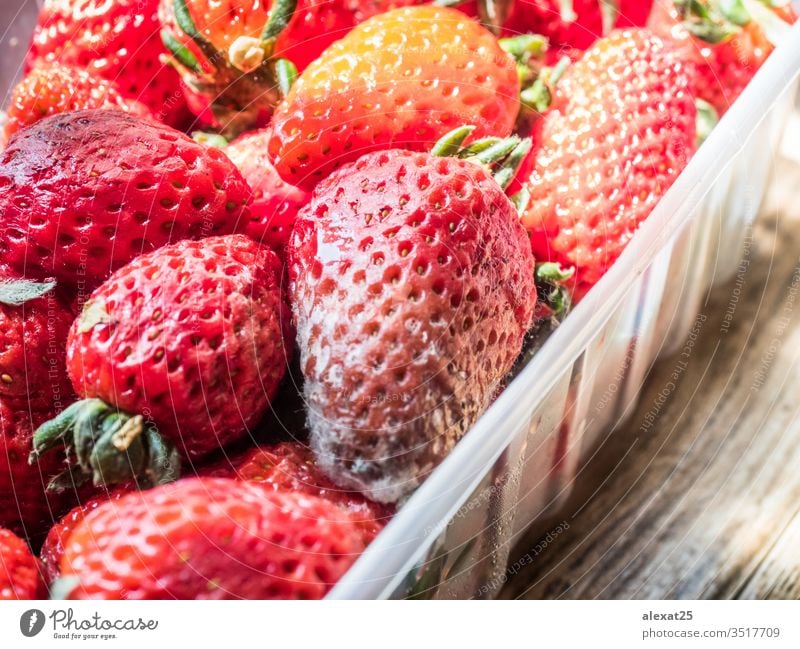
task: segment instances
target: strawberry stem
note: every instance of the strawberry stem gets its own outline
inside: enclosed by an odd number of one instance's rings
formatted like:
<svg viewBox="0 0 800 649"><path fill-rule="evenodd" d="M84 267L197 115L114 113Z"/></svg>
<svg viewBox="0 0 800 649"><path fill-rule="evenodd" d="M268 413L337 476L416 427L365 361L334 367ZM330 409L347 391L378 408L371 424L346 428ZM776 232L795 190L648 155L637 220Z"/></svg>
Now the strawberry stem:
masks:
<svg viewBox="0 0 800 649"><path fill-rule="evenodd" d="M76 462L69 464L67 470L52 480L47 489L54 491L61 491L91 478L95 486L119 484L133 480L143 486L150 486L176 480L180 473L180 459L176 450L161 437L153 424L146 422L141 415L132 415L113 409L100 399L86 399L74 403L56 417L46 422L35 431L29 463L34 464L43 454L62 446L71 451Z"/></svg>

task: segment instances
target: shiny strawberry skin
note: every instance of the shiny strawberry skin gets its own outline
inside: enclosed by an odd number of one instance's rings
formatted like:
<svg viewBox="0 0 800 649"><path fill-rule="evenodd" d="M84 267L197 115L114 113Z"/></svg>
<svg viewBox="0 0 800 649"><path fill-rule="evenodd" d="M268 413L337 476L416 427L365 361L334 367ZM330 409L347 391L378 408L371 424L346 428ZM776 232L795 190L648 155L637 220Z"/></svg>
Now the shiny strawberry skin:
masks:
<svg viewBox="0 0 800 649"><path fill-rule="evenodd" d="M238 168L253 191L250 221L245 225L244 233L257 241L271 246L282 258L298 211L308 201L310 196L308 192L283 180L275 169L267 154L267 148L271 133L268 129L251 132L239 137L226 147L225 152Z"/></svg>
<svg viewBox="0 0 800 649"><path fill-rule="evenodd" d="M710 44L692 35L682 23L680 17L671 0L656 2L648 26L658 35L676 44L681 50L686 59L695 66L693 93L697 96L709 102L721 117L741 93L774 49L759 26L751 22L732 38L717 44ZM785 7L772 9L786 22L793 23L797 18L797 14L790 3Z"/></svg>
<svg viewBox="0 0 800 649"><path fill-rule="evenodd" d="M314 496L272 491L261 484L221 478L191 478L143 492L135 492L94 509L70 535L61 564L61 575L78 577L79 585L70 595L72 599L321 599L346 571L363 549L360 533L352 522L342 518L342 512L334 505Z"/></svg>
<svg viewBox="0 0 800 649"><path fill-rule="evenodd" d="M66 370L66 341L68 332L74 318L73 314L54 291L41 297L30 300L21 305L11 305L0 302L0 398L10 406L37 411L60 411L72 402L74 395Z"/></svg>
<svg viewBox="0 0 800 649"><path fill-rule="evenodd" d="M33 465L28 464L33 431L52 416L53 412L36 412L22 406L12 406L0 397L0 526L9 528L30 538L35 538L46 531L57 517L64 502L64 496L46 492L46 487L50 480L63 469L63 456L59 454L43 457Z"/></svg>
<svg viewBox="0 0 800 649"><path fill-rule="evenodd" d="M221 477L232 477L260 483L277 491L301 493L322 498L340 507L361 530L365 545L369 544L383 528L394 513L394 507L374 502L357 492L342 490L320 470L309 447L298 442L282 442L274 445L257 447L249 450L237 457L227 459L206 474Z"/></svg>
<svg viewBox="0 0 800 649"><path fill-rule="evenodd" d="M188 115L183 97L178 88L178 76L174 69L159 60L166 52L161 42L157 12L158 0L45 0L39 16L27 62L29 69L39 61L55 62L84 68L93 74L115 83L123 96L144 103L158 120L174 126L181 126Z"/></svg>
<svg viewBox="0 0 800 649"><path fill-rule="evenodd" d="M338 486L361 491L377 502L393 502L411 491L440 462L481 413L519 353L536 303L533 256L515 209L485 169L470 162L401 150L370 153L323 180L299 215L289 247L290 292L298 335L312 445L320 467Z"/></svg>
<svg viewBox="0 0 800 649"><path fill-rule="evenodd" d="M286 30L282 32L276 44L275 56L289 58L301 72L322 53L325 49L344 36L357 25L372 17L397 8L426 4L423 0L298 0L298 5L294 15Z"/></svg>
<svg viewBox="0 0 800 649"><path fill-rule="evenodd" d="M67 367L75 389L82 397L96 397L128 413L144 414L155 422L161 434L173 441L186 457L197 458L245 435L261 419L285 372L291 352L290 312L281 292L282 265L275 252L240 234L176 243L139 257L117 272L91 295L82 315L73 324L67 344Z"/></svg>
<svg viewBox="0 0 800 649"><path fill-rule="evenodd" d="M0 600L23 600L46 599L46 589L43 582L38 561L32 554L26 543L9 530L0 528Z"/></svg>
<svg viewBox="0 0 800 649"><path fill-rule="evenodd" d="M619 28L634 27L642 27L646 26L656 3L654 0L618 0L619 15L615 27Z"/></svg>
<svg viewBox="0 0 800 649"><path fill-rule="evenodd" d="M535 33L547 36L553 49L565 47L585 50L603 34L603 19L600 0L573 0L573 9L577 17L574 21L568 22L562 17L558 0L516 0L504 25L505 32L509 35L529 33Z"/></svg>
<svg viewBox="0 0 800 649"><path fill-rule="evenodd" d="M13 90L7 111L7 121L3 132L6 139L19 130L53 114L88 109L104 109L124 111L147 117L150 113L144 105L137 101L122 96L114 83L96 76L83 69L58 63L42 63L35 66Z"/></svg>
<svg viewBox="0 0 800 649"><path fill-rule="evenodd" d="M415 150L428 150L437 139L459 125L475 124L474 138L509 135L519 108L519 79L513 59L500 49L496 39L478 23L453 9L426 6L399 9L368 19L330 47L299 78L273 116L269 153L280 175L295 185L310 188L336 168L369 151L399 147Z"/></svg>
<svg viewBox="0 0 800 649"><path fill-rule="evenodd" d="M581 60L570 67L557 86L553 104L538 124L532 156L535 164L526 184L532 195L522 221L531 234L532 247L537 260L554 261L576 269L576 282L589 287L599 280L685 166L695 149L696 113L690 74L681 55L658 37L643 29L615 32L589 49Z"/></svg>
<svg viewBox="0 0 800 649"><path fill-rule="evenodd" d="M76 506L50 528L40 551L40 557L43 574L46 583L51 583L60 576L60 564L63 556L66 543L71 533L84 519L89 513L108 501L116 501L131 491L130 487L116 489L111 492L102 491L99 495L95 495L83 503Z"/></svg>
<svg viewBox="0 0 800 649"><path fill-rule="evenodd" d="M207 148L167 126L118 111L94 110L53 115L14 135L0 156L0 254L13 270L33 279L55 278L61 286L87 295L115 270L137 256L173 241L233 232L249 220L248 204L253 194L236 168L220 150Z"/></svg>

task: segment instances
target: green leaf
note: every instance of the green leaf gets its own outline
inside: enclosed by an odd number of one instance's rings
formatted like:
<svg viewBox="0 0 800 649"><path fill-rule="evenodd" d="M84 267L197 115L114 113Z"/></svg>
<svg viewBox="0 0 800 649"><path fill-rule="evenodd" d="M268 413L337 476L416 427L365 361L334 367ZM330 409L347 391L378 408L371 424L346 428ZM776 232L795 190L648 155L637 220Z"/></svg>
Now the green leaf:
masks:
<svg viewBox="0 0 800 649"><path fill-rule="evenodd" d="M719 7L720 11L727 20L736 25L741 26L747 25L752 19L742 0L719 0Z"/></svg>
<svg viewBox="0 0 800 649"><path fill-rule="evenodd" d="M202 37L193 20L189 9L186 0L174 0L173 8L176 21L181 30L188 36L193 39L200 37Z"/></svg>
<svg viewBox="0 0 800 649"><path fill-rule="evenodd" d="M0 303L12 306L19 306L30 300L41 298L43 296L54 289L56 285L56 281L44 282L37 282L25 279L7 279L0 281Z"/></svg>
<svg viewBox="0 0 800 649"><path fill-rule="evenodd" d="M295 65L288 59L282 58L275 61L275 73L279 89L281 93L282 97L286 97L298 76L298 71Z"/></svg>
<svg viewBox="0 0 800 649"><path fill-rule="evenodd" d="M297 0L275 0L269 14L269 18L261 35L262 42L266 42L276 38L288 25L293 15L296 8Z"/></svg>
<svg viewBox="0 0 800 649"><path fill-rule="evenodd" d="M193 53L180 42L167 30L162 30L161 35L163 44L179 63L189 69L198 74L202 72L202 68Z"/></svg>
<svg viewBox="0 0 800 649"><path fill-rule="evenodd" d="M494 178L501 188L505 189L515 177L520 166L532 148L532 140L524 137L502 162L500 167L494 174Z"/></svg>
<svg viewBox="0 0 800 649"><path fill-rule="evenodd" d="M449 157L457 155L461 149L461 147L464 142L476 128L474 125L463 125L452 130L440 138L431 149L431 155L438 157Z"/></svg>

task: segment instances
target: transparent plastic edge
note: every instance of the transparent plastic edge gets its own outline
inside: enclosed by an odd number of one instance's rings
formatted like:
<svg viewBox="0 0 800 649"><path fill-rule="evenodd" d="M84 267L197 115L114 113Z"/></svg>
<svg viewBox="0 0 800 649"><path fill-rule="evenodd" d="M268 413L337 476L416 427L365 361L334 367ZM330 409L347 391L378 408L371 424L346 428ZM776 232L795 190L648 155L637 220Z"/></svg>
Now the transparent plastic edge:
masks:
<svg viewBox="0 0 800 649"><path fill-rule="evenodd" d="M524 415L538 407L538 400L545 397L563 372L587 347L595 333L610 318L632 284L650 265L658 253L693 217L699 204L746 143L769 111L800 73L800 24L799 20L752 80L650 215L610 270L575 308L519 374L457 445L447 458L409 499L394 518L328 595L328 599L372 599L386 596L428 550L452 516L471 494L469 487L477 484L512 440Z"/></svg>

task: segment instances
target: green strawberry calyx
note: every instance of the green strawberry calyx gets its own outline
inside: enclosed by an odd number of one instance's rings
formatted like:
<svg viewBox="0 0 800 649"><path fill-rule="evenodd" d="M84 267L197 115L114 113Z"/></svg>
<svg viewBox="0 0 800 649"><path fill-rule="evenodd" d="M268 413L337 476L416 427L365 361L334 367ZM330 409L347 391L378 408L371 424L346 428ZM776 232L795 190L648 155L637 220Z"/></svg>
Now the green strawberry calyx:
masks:
<svg viewBox="0 0 800 649"><path fill-rule="evenodd" d="M703 99L697 98L695 100L697 111L696 123L697 127L697 134L696 139L698 148L708 137L719 122L719 115L714 107Z"/></svg>
<svg viewBox="0 0 800 649"><path fill-rule="evenodd" d="M771 9L785 5L784 0L672 0L687 30L697 38L713 45L728 41L738 34L742 28L754 22L760 26L767 38L773 45L777 45L786 38L791 26Z"/></svg>
<svg viewBox="0 0 800 649"><path fill-rule="evenodd" d="M431 150L431 154L438 157L454 157L466 160L484 167L489 170L500 187L504 189L508 186L515 176L519 167L531 149L532 143L531 139L512 136L506 138L490 137L482 138L465 145L466 141L476 128L472 125L464 125L452 130L437 141Z"/></svg>
<svg viewBox="0 0 800 649"><path fill-rule="evenodd" d="M108 486L134 481L144 488L176 480L180 475L180 458L174 447L164 440L153 423L146 421L142 415L132 415L113 408L100 399L84 399L74 403L54 418L41 425L35 432L33 438L33 450L29 457L29 464L35 464L40 456L57 449L66 449L68 459L67 468L49 482L48 490L59 492L74 488L91 480L95 486Z"/></svg>
<svg viewBox="0 0 800 649"><path fill-rule="evenodd" d="M520 96L523 107L541 114L547 111L553 102L556 87L571 63L570 57L564 56L559 60L555 66L543 68L531 85L521 91Z"/></svg>
<svg viewBox="0 0 800 649"><path fill-rule="evenodd" d="M564 269L558 264L554 262L544 262L536 265L535 280L537 291L538 311L548 312L552 318L561 319L568 311L571 305L571 295L566 285L574 275L574 268Z"/></svg>

